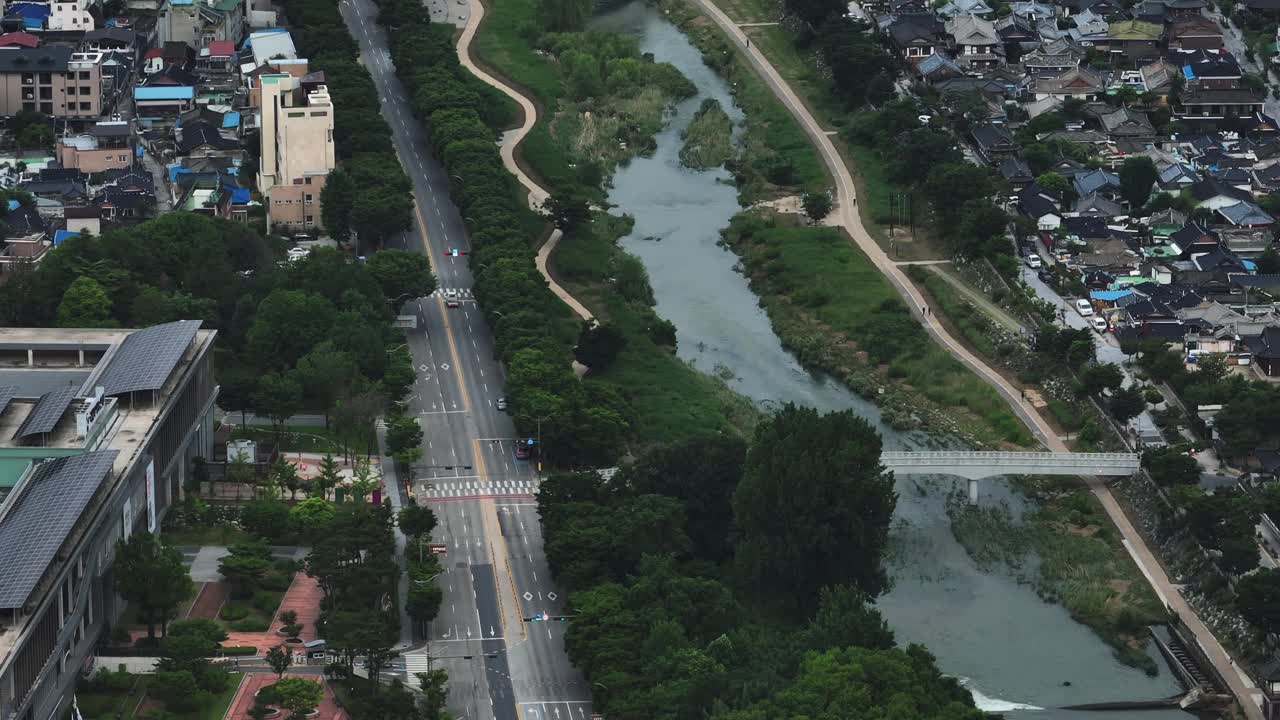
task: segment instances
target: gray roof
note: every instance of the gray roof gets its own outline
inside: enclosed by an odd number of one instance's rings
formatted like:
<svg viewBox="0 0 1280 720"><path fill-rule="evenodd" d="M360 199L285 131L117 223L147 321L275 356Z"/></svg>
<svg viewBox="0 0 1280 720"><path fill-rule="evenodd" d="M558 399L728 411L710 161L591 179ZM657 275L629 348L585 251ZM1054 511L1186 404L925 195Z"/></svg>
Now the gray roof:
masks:
<svg viewBox="0 0 1280 720"><path fill-rule="evenodd" d="M110 473L118 450L104 450L44 461L36 466L26 483L17 489L17 494L7 498L5 512L0 518L0 546L5 549L4 563L0 563L0 608L10 609L22 607L49 570L51 562L88 504Z"/></svg>
<svg viewBox="0 0 1280 720"><path fill-rule="evenodd" d="M18 388L12 385L0 387L0 413L3 413L10 401L17 396Z"/></svg>
<svg viewBox="0 0 1280 720"><path fill-rule="evenodd" d="M1219 208L1218 212L1234 225L1241 226L1268 225L1274 223L1274 218L1253 203L1243 201L1233 205Z"/></svg>
<svg viewBox="0 0 1280 720"><path fill-rule="evenodd" d="M142 390L158 390L162 387L191 344L200 326L200 321L187 321L183 320L155 326L131 333L109 359L107 366L95 384L103 387L106 396Z"/></svg>
<svg viewBox="0 0 1280 720"><path fill-rule="evenodd" d="M37 368L18 367L0 369L0 385L12 385L20 388L15 397L28 398L36 398L51 390L72 386L78 391L92 372L87 368Z"/></svg>
<svg viewBox="0 0 1280 720"><path fill-rule="evenodd" d="M29 72L65 72L72 53L72 48L50 46L32 49L23 48L19 49L7 49L0 54L0 73L7 74Z"/></svg>

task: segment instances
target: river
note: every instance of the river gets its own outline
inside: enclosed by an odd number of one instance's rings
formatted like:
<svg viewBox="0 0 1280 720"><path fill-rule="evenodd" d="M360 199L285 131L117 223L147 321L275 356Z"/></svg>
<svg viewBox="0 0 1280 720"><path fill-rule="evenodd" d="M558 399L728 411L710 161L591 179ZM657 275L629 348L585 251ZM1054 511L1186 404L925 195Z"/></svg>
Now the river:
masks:
<svg viewBox="0 0 1280 720"><path fill-rule="evenodd" d="M736 255L718 246L719 231L739 209L730 174L726 170L692 171L679 165L680 133L705 97L716 98L736 123L743 118L724 81L703 63L699 52L656 8L635 1L594 18L592 28L626 33L637 37L642 50L676 66L698 87L698 95L681 103L667 128L659 134L654 155L635 159L617 171L608 199L618 212L635 217L633 232L620 243L646 265L657 300L657 312L676 326L680 356L706 372L732 371L731 387L765 406L789 401L826 411L850 408L876 426L887 448L907 449L928 444L927 435L897 432L882 423L877 409L834 381L810 374L782 347L744 277L735 271ZM1023 720L1188 720L1182 712L1105 713L1053 710L1069 704L1168 697L1181 689L1161 660L1157 678L1116 662L1109 648L1090 630L1072 620L1060 605L1045 603L1029 588L1004 575L982 572L952 536L944 505L952 478L901 478L890 554L893 589L878 601L899 642L926 644L946 673L963 679L982 708ZM1023 502L1002 480L984 482L983 502Z"/></svg>

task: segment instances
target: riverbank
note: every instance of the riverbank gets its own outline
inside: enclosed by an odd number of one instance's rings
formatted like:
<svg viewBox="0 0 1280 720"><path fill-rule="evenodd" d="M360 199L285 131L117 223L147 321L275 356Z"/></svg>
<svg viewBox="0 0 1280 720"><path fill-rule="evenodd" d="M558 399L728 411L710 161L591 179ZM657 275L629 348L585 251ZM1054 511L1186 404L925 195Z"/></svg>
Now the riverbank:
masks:
<svg viewBox="0 0 1280 720"><path fill-rule="evenodd" d="M634 39L618 33L582 32L539 34L530 30L536 19L536 4L530 0L516 0L490 5L474 37L474 54L484 67L529 93L537 109L537 121L515 153L520 163L555 198L587 198L596 206L606 206L605 192L618 165L653 151L654 135L667 125L673 105L695 93L692 84L670 65L649 59L637 50ZM600 321L619 331L626 341L613 363L591 371L591 380L616 392L630 409L632 451L657 443L676 442L701 433L722 432L748 436L760 413L749 400L731 391L722 378L702 374L675 356L676 329L654 313L654 296L642 263L619 248L616 241L630 230L630 221L593 209L580 221L565 228L565 237L548 260L548 273Z"/></svg>
<svg viewBox="0 0 1280 720"><path fill-rule="evenodd" d="M956 540L987 572L1004 572L1034 587L1044 601L1061 603L1075 620L1089 627L1112 648L1118 661L1155 676L1159 665L1145 650L1149 641L1147 626L1169 620L1159 600L1135 565L1099 503L1075 478L1030 476L1018 478L1011 484L1031 502L1027 508L1014 508L1008 504L971 506L959 490L948 499L948 512Z"/></svg>
<svg viewBox="0 0 1280 720"><path fill-rule="evenodd" d="M911 316L908 309L872 263L834 228L799 226L790 221L755 211L738 215L723 233L724 242L739 255L752 289L760 297L776 333L803 364L832 374L860 395L879 404L885 421L897 430L919 429L959 438L976 447L1030 446L1032 438L996 392L981 382L933 342Z"/></svg>

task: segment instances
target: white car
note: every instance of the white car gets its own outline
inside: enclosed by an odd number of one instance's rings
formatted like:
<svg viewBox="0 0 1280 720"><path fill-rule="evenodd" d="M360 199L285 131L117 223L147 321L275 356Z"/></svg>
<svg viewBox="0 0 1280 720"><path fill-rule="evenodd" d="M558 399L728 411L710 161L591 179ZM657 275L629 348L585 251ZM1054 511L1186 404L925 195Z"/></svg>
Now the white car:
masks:
<svg viewBox="0 0 1280 720"><path fill-rule="evenodd" d="M1032 269L1040 269L1043 265L1041 257L1038 254L1032 253L1025 257L1024 261L1027 266Z"/></svg>
<svg viewBox="0 0 1280 720"><path fill-rule="evenodd" d="M305 258L309 253L309 249L300 247L289 248L287 252L287 258L291 263Z"/></svg>
<svg viewBox="0 0 1280 720"><path fill-rule="evenodd" d="M504 397L499 397L496 402L496 406L499 411L507 411L507 401Z"/></svg>
<svg viewBox="0 0 1280 720"><path fill-rule="evenodd" d="M1104 334L1108 331L1109 324L1106 319L1096 315L1094 315L1090 320L1091 327L1100 334Z"/></svg>
<svg viewBox="0 0 1280 720"><path fill-rule="evenodd" d="M459 308L461 305L458 295L457 290L451 288L446 290L444 294L445 298L445 304L447 308Z"/></svg>
<svg viewBox="0 0 1280 720"><path fill-rule="evenodd" d="M1093 315L1094 311L1091 302L1086 299L1079 299L1075 301L1075 308L1082 317L1088 317Z"/></svg>

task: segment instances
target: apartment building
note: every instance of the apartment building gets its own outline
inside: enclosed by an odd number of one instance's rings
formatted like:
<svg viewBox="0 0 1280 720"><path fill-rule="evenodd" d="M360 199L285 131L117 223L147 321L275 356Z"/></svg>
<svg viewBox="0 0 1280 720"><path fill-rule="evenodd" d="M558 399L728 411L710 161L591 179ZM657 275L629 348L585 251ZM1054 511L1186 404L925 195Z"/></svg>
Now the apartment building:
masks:
<svg viewBox="0 0 1280 720"><path fill-rule="evenodd" d="M40 720L63 717L104 628L116 622L125 608L113 589L112 565L117 541L142 531L158 532L162 517L179 496L194 457L212 454L214 405L217 393L212 369L214 330L201 330L199 321L181 321L140 330L0 329L0 518L0 546L6 549L0 568L0 720Z"/></svg>
<svg viewBox="0 0 1280 720"><path fill-rule="evenodd" d="M258 189L266 199L268 227L280 226L291 232L322 227L320 195L328 174L335 167L334 128L334 107L322 77L316 74L299 79L287 74L261 75L260 163Z"/></svg>
<svg viewBox="0 0 1280 720"><path fill-rule="evenodd" d="M97 118L103 111L102 53L75 53L70 48L54 47L37 48L12 48L0 53L0 116L13 116L24 110L38 111L53 117L71 119Z"/></svg>
<svg viewBox="0 0 1280 720"><path fill-rule="evenodd" d="M58 141L57 155L64 168L75 168L87 173L95 173L113 169L123 169L131 166L134 153L134 137L128 121L98 122L81 135L60 137Z"/></svg>

